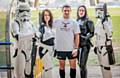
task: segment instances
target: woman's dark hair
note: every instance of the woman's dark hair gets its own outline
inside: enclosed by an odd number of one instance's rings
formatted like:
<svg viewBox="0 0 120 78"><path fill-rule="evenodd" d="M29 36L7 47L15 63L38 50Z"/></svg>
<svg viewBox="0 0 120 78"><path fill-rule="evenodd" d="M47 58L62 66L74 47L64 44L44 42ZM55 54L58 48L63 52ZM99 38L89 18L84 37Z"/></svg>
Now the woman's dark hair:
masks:
<svg viewBox="0 0 120 78"><path fill-rule="evenodd" d="M87 18L87 9L85 5L80 5L77 10L77 22L79 19L83 19ZM79 8L81 8L82 6L85 10L85 15L82 17L79 16Z"/></svg>
<svg viewBox="0 0 120 78"><path fill-rule="evenodd" d="M53 16L50 10L48 9L44 9L46 10L43 10L41 17L42 17L41 22L45 24L46 24L46 23L44 19L44 13L47 12L49 13L50 17L50 19L48 23L50 27L51 28L52 28L53 18Z"/></svg>

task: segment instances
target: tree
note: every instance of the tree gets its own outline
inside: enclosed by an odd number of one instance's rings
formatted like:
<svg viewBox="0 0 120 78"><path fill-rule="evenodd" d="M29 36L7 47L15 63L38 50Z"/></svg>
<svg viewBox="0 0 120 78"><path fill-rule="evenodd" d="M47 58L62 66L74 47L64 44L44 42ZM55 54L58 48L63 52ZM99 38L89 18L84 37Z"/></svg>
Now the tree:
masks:
<svg viewBox="0 0 120 78"><path fill-rule="evenodd" d="M96 0L97 4L99 3L99 0Z"/></svg>

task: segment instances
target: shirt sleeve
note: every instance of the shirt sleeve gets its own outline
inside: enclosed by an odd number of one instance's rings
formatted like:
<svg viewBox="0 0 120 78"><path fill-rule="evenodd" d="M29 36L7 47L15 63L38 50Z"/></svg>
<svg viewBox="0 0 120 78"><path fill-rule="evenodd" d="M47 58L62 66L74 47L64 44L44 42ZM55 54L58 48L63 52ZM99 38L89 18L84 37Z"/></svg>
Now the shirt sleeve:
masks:
<svg viewBox="0 0 120 78"><path fill-rule="evenodd" d="M75 34L77 34L81 32L79 26L79 25L75 20L73 24L74 25L73 28L74 26L73 30Z"/></svg>

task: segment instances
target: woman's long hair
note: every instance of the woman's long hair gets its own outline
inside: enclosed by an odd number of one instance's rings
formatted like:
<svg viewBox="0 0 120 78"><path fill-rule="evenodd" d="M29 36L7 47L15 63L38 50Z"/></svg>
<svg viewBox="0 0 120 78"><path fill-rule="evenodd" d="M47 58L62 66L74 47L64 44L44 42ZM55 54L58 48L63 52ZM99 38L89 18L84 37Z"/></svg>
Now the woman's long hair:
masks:
<svg viewBox="0 0 120 78"><path fill-rule="evenodd" d="M49 13L50 17L50 19L48 23L50 27L51 28L52 28L53 18L53 16L50 10L49 9L45 9L42 13L41 18L42 16L41 22L45 24L46 24L44 17L44 13L47 11Z"/></svg>
<svg viewBox="0 0 120 78"><path fill-rule="evenodd" d="M88 18L87 11L87 9L85 5L80 5L77 10L77 22L79 19L83 19ZM85 10L85 15L82 17L79 16L79 8L81 8L82 6Z"/></svg>

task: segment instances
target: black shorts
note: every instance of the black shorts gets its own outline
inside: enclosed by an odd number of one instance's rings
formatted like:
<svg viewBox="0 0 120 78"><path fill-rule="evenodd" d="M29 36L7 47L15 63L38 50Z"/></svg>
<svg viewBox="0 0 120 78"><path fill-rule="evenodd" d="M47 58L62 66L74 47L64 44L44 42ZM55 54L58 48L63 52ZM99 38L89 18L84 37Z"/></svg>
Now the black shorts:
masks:
<svg viewBox="0 0 120 78"><path fill-rule="evenodd" d="M57 51L57 59L62 60L66 60L66 58L71 59L77 58L72 56L72 51Z"/></svg>

